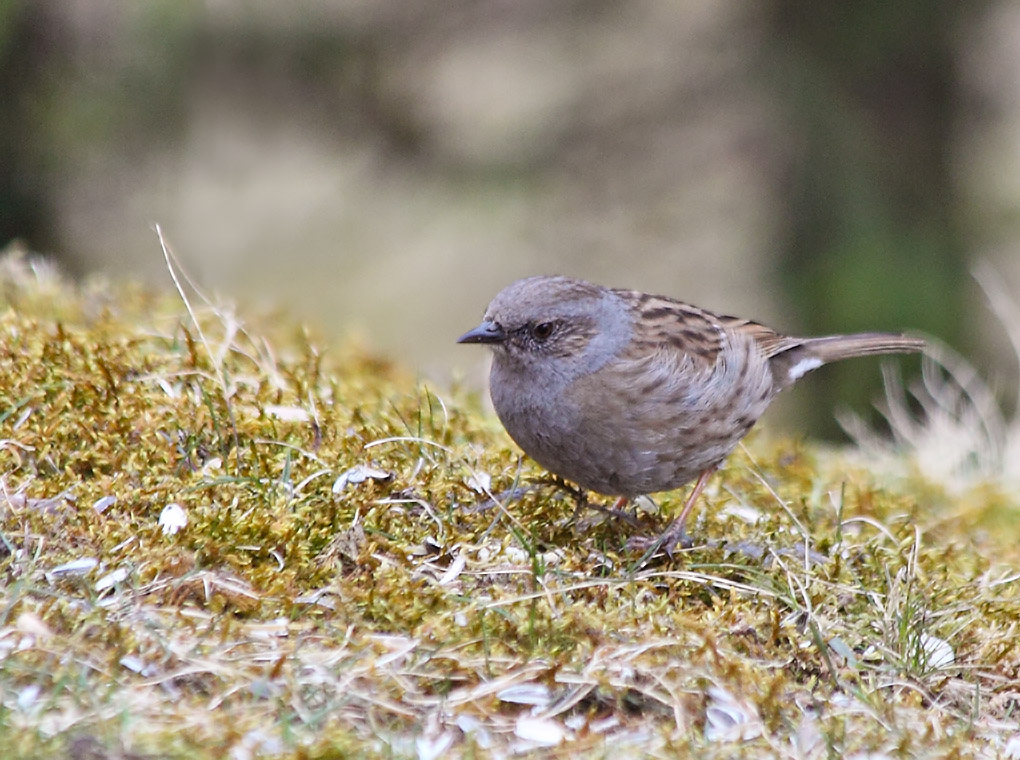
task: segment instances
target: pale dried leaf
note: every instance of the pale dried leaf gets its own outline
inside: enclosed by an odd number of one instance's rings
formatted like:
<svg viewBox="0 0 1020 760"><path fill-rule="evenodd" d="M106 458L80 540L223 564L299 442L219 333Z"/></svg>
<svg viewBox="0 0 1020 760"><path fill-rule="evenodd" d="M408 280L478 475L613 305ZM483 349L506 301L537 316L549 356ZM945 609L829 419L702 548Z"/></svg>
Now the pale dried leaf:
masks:
<svg viewBox="0 0 1020 760"><path fill-rule="evenodd" d="M266 405L264 408L265 413L270 416L284 421L293 422L304 422L309 421L311 417L307 411L301 407L276 405Z"/></svg>
<svg viewBox="0 0 1020 760"><path fill-rule="evenodd" d="M920 645L925 657L925 662L928 668L936 669L950 666L955 663L955 653L951 645L945 640L923 632L920 635Z"/></svg>
<svg viewBox="0 0 1020 760"><path fill-rule="evenodd" d="M100 592L110 587L120 583L127 579L129 574L127 568L118 568L100 578L95 585L95 591Z"/></svg>
<svg viewBox="0 0 1020 760"><path fill-rule="evenodd" d="M521 683L504 688L497 693L497 697L504 702L545 707L551 702L551 696L549 688L543 684L537 683Z"/></svg>
<svg viewBox="0 0 1020 760"><path fill-rule="evenodd" d="M706 709L705 737L708 741L721 742L747 741L762 735L763 725L755 708L745 701L740 700L727 690L717 686L713 686L708 689L710 701Z"/></svg>
<svg viewBox="0 0 1020 760"><path fill-rule="evenodd" d="M551 747L560 744L566 736L565 730L559 722L551 719L526 716L520 716L516 722L514 732L518 738L543 746Z"/></svg>
<svg viewBox="0 0 1020 760"><path fill-rule="evenodd" d="M380 481L387 481L393 477L392 473L374 467L369 465L359 464L345 471L337 478L332 487L333 494L340 494L345 490L348 484L357 485L369 479Z"/></svg>
<svg viewBox="0 0 1020 760"><path fill-rule="evenodd" d="M174 535L187 526L188 519L185 510L178 503L170 503L165 506L158 519L158 523L161 528L164 535Z"/></svg>
<svg viewBox="0 0 1020 760"><path fill-rule="evenodd" d="M116 496L108 495L98 499L92 504L92 508L97 514L101 514L112 505L116 503L117 499Z"/></svg>
<svg viewBox="0 0 1020 760"><path fill-rule="evenodd" d="M472 472L465 481L466 485L473 491L480 494L485 494L491 492L492 476L485 472Z"/></svg>
<svg viewBox="0 0 1020 760"><path fill-rule="evenodd" d="M52 631L40 617L33 612L26 610L18 615L15 625L18 631L40 638L45 638L52 635Z"/></svg>
<svg viewBox="0 0 1020 760"><path fill-rule="evenodd" d="M460 553L453 561L438 581L440 586L446 586L451 584L457 579L464 569L466 565L466 556Z"/></svg>
<svg viewBox="0 0 1020 760"><path fill-rule="evenodd" d="M438 758L444 757L452 745L454 740L454 735L450 732L445 732L437 736L432 737L420 736L416 738L415 744L418 760L435 760Z"/></svg>
<svg viewBox="0 0 1020 760"><path fill-rule="evenodd" d="M81 558L64 563L50 570L46 576L77 575L84 575L88 573L98 565L99 561L95 558L88 557L86 558Z"/></svg>

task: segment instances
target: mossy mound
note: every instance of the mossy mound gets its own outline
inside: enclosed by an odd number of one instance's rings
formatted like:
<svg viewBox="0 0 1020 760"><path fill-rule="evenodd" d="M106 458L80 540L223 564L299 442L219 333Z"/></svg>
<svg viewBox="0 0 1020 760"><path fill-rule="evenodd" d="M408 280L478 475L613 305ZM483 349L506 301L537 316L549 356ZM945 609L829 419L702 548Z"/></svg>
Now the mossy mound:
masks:
<svg viewBox="0 0 1020 760"><path fill-rule="evenodd" d="M936 505L929 489L875 484L866 472L822 474L811 446L758 439L732 459L709 488L692 529L697 545L667 561L626 550L628 536L662 528L665 515L641 514L635 526L594 512L575 516L572 497L557 488L521 488L544 474L520 455L471 394L434 392L392 365L353 348L323 350L302 330L275 327L270 342L222 309L186 310L179 300L124 286L72 287L18 259L7 259L0 273L0 472L0 741L5 758L252 757L699 757L976 756L1019 751L1017 536L1003 529L975 541L946 502ZM1002 514L1001 497L987 495L978 512ZM683 492L660 500L667 516L678 508Z"/></svg>

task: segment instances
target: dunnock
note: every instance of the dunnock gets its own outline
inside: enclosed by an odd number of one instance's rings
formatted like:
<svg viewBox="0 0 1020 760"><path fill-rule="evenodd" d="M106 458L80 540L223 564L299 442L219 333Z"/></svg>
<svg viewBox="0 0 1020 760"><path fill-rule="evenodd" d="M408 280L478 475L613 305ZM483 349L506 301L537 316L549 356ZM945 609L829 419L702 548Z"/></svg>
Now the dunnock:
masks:
<svg viewBox="0 0 1020 760"><path fill-rule="evenodd" d="M543 467L589 491L625 498L671 490L697 478L696 484L681 513L658 540L669 553L685 536L684 523L708 479L781 391L811 370L832 361L860 356L921 351L924 341L898 334L868 333L810 338L788 337L753 321L716 314L666 297L605 287L565 277L537 276L513 282L492 299L479 326L460 337L458 342L488 344L494 351L489 390L497 414L513 440Z"/></svg>

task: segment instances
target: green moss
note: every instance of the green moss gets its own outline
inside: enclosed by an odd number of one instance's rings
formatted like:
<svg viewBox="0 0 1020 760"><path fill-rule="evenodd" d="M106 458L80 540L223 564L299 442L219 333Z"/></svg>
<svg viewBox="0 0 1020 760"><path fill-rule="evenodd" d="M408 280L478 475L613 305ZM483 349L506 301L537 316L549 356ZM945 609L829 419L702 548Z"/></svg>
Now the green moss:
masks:
<svg viewBox="0 0 1020 760"><path fill-rule="evenodd" d="M637 528L589 512L573 519L573 497L551 488L533 489L498 507L476 490L489 477L494 495L545 476L519 454L472 394L421 387L398 367L353 347L323 348L303 330L279 331L266 340L221 309L189 315L176 300L128 286L71 287L9 259L0 268L0 417L3 496L0 502L0 742L13 758L89 753L93 757L413 757L449 743L446 756L483 757L518 746L529 725L563 733L561 745L535 754L604 757L620 749L663 756L827 756L866 751L966 756L1017 731L1017 528L1004 528L1002 494L971 494L964 503L934 496L926 484L881 487L868 472L842 470L812 444L756 439L735 455L709 487L692 528L698 545L666 562L626 550L628 535L659 530L685 494L662 495L659 514L641 514ZM159 516L170 503L182 508L188 524L176 534L164 533ZM960 515L1001 529L973 535ZM359 465L372 468L368 478L340 478Z"/></svg>

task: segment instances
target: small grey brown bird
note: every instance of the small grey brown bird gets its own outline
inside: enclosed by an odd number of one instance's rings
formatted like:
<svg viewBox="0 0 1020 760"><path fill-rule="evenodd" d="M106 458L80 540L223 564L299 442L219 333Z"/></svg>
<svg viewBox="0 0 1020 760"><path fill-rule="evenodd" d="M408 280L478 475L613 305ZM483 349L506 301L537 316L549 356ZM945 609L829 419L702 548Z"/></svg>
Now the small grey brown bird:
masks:
<svg viewBox="0 0 1020 760"><path fill-rule="evenodd" d="M516 281L497 294L487 308L482 323L459 338L458 343L485 343L493 349L489 391L497 414L512 439L545 469L590 491L624 499L674 489L698 479L681 512L658 540L669 553L685 537L685 521L707 481L783 389L822 364L851 357L921 351L924 341L900 334L868 333L808 338L786 336L751 320L717 314L667 297L629 290L613 289L566 277L538 276Z"/></svg>

